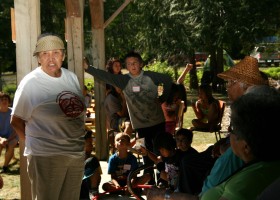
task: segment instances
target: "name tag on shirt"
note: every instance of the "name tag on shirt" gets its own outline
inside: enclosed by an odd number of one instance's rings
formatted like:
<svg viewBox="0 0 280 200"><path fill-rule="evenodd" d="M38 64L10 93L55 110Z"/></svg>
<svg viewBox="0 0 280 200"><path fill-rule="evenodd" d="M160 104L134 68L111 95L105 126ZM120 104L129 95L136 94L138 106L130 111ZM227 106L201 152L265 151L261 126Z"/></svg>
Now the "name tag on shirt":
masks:
<svg viewBox="0 0 280 200"><path fill-rule="evenodd" d="M140 92L140 86L133 86L132 88L133 92Z"/></svg>
<svg viewBox="0 0 280 200"><path fill-rule="evenodd" d="M130 170L131 169L131 165L129 164L124 164L123 169L126 170Z"/></svg>

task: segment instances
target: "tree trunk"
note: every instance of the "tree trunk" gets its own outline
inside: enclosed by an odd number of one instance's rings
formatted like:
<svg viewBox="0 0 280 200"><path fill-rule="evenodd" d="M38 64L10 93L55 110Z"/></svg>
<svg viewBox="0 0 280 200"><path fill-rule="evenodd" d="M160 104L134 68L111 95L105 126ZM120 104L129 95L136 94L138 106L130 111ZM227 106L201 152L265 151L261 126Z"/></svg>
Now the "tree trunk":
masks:
<svg viewBox="0 0 280 200"><path fill-rule="evenodd" d="M223 57L223 48L221 47L219 48L217 48L216 60L216 64L215 67L211 68L213 69L213 76L212 87L213 91L217 92L218 91L220 90L221 78L220 80L217 76L218 73L222 72L223 66L224 66Z"/></svg>
<svg viewBox="0 0 280 200"><path fill-rule="evenodd" d="M198 89L198 80L196 68L195 54L194 51L193 51L190 57L190 63L193 64L193 67L189 73L190 73L190 83L189 88L192 89Z"/></svg>

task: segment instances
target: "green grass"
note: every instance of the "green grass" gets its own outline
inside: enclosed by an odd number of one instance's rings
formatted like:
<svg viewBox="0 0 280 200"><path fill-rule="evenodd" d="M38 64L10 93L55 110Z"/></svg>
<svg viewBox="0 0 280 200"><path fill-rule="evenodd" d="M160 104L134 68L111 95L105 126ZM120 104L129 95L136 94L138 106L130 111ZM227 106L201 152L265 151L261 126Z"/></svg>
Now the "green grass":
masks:
<svg viewBox="0 0 280 200"><path fill-rule="evenodd" d="M19 148L16 148L15 151L15 158L17 159L12 159L11 164L10 162L9 169L10 169L9 173L4 174L0 174L2 177L4 181L4 185L2 189L0 191L0 199L3 200L20 199L20 185L19 158ZM4 149L0 158L0 162L1 170L3 165L4 159L4 154L5 150Z"/></svg>

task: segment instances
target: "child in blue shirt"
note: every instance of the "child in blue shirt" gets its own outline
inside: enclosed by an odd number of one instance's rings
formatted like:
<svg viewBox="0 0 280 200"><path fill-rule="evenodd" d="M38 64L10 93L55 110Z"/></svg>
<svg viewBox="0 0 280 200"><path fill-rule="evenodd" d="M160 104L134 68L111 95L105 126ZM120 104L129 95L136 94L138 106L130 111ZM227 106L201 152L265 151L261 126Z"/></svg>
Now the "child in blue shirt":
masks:
<svg viewBox="0 0 280 200"><path fill-rule="evenodd" d="M111 174L111 181L104 183L102 187L104 191L115 191L119 189L121 189L121 187L125 187L127 182L127 177L131 171L135 170L138 166L137 159L132 153L127 150L130 146L130 136L124 133L118 133L115 137L115 147L117 150L117 152L111 156L110 155L108 166L108 174ZM149 174L145 174L141 177L136 177L132 179L132 187L135 187L140 184L144 184L150 180L150 176Z"/></svg>

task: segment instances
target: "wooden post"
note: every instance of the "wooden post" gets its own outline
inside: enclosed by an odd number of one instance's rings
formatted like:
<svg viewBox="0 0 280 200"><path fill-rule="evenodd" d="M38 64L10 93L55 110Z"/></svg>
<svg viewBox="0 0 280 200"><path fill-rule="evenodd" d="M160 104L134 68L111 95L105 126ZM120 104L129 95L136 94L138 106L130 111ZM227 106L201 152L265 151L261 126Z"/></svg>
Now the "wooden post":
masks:
<svg viewBox="0 0 280 200"><path fill-rule="evenodd" d="M104 23L104 30L118 15L131 1L132 0L125 0L123 4L112 14L114 15L111 15L109 19Z"/></svg>
<svg viewBox="0 0 280 200"><path fill-rule="evenodd" d="M83 58L84 42L83 27L83 16L84 0L65 0L66 10L66 21L67 49L68 69L74 72L78 77L81 88L82 89L83 89L84 83L84 79Z"/></svg>
<svg viewBox="0 0 280 200"><path fill-rule="evenodd" d="M15 27L15 13L14 8L11 8L11 25L12 39L13 43L16 43L16 33L15 30L16 32Z"/></svg>
<svg viewBox="0 0 280 200"><path fill-rule="evenodd" d="M105 49L104 30L103 26L104 22L103 0L89 0L91 16L92 28L92 49L93 65L101 69L105 70ZM105 84L97 79L94 79L94 93L95 101L96 131L96 153L97 157L101 160L107 160L109 155L106 127L105 108L104 110L103 102L105 98Z"/></svg>
<svg viewBox="0 0 280 200"><path fill-rule="evenodd" d="M17 74L17 83L19 83L25 75L32 71L32 70L38 66L37 60L33 57L33 53L36 44L37 38L41 30L40 21L40 0L14 0L15 12L16 39L16 52ZM25 147L24 141L20 141L20 174L21 196L22 200L31 200L31 187L28 175L27 174L27 162L26 157L23 156L23 152Z"/></svg>

